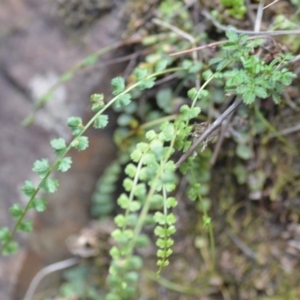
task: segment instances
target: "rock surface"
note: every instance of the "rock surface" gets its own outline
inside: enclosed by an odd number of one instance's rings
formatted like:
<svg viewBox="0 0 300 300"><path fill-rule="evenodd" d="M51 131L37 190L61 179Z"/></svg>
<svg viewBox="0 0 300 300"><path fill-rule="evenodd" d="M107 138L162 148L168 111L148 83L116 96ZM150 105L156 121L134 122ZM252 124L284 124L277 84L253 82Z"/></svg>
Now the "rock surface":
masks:
<svg viewBox="0 0 300 300"><path fill-rule="evenodd" d="M70 137L65 125L66 116L77 115L87 119L90 114L89 95L95 92L109 93L109 83L111 78L121 73L121 66L102 68L95 73L82 71L60 89L50 105L40 113L35 124L28 128L21 127L21 122L31 112L33 98L54 81L61 74L72 67L89 54L115 42L119 39L121 30L120 24L113 11L102 16L97 22L87 29L75 32L65 28L57 14L54 2L33 0L26 1L13 0L2 3L0 13L0 158L1 165L0 178L0 226L13 226L13 221L8 212L8 208L14 203L24 204L26 200L19 191L26 178L38 183L38 179L31 171L33 162L37 159L53 156L49 143L50 139L61 136ZM111 128L105 131L89 130L90 146L86 152L72 152L74 165L68 174L57 174L60 184L59 191L48 199L48 210L40 215L31 214L30 218L34 220L35 231L30 235L17 235L21 245L20 251L14 256L0 258L0 300L15 300L22 299L27 288L33 277L42 267L70 256L63 243L68 235L78 231L87 221L91 193L98 177L114 156L114 149L111 140ZM113 57L113 53L104 58Z"/></svg>

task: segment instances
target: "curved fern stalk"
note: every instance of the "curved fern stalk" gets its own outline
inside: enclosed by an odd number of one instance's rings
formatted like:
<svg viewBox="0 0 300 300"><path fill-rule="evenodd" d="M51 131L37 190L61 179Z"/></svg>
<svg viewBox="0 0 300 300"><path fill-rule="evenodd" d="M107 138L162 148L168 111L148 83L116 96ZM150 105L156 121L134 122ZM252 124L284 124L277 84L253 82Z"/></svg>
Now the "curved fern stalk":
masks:
<svg viewBox="0 0 300 300"><path fill-rule="evenodd" d="M31 232L32 228L32 223L28 220L23 220L30 209L34 209L37 211L44 211L46 208L46 199L36 197L41 189L47 193L54 193L58 187L58 181L49 177L53 171L57 170L65 173L71 166L73 160L69 157L65 157L72 147L80 151L85 150L88 146L88 138L83 135L89 127L93 126L96 128L104 128L108 123L108 116L103 114L107 109L113 105L120 106L127 106L131 101L131 97L130 93L133 89L138 88L142 90L153 86L155 78L160 75L181 70L183 68L175 68L165 69L166 63L157 67L156 72L149 75L147 70L136 70L136 76L137 82L127 88L125 86L125 80L121 77L117 77L112 80L113 94L115 97L105 105L103 99L103 94L95 94L91 96L92 110L97 113L84 126L80 117L70 117L67 122L68 126L72 130L74 137L67 147L65 140L61 138L55 139L51 141L51 145L57 157L53 164L50 167L48 159L42 159L35 162L32 170L40 176L41 180L36 188L31 180L26 180L22 190L25 195L29 199L24 209L18 204L14 204L9 210L16 222L11 232L5 227L0 228L0 241L2 245L0 249L0 254L11 254L17 251L18 247L17 242L12 241L17 231Z"/></svg>
<svg viewBox="0 0 300 300"><path fill-rule="evenodd" d="M158 259L157 264L160 267L156 274L160 274L163 268L169 265L168 257L172 254L171 246L174 244L174 240L170 236L176 232L174 225L176 221L176 218L173 213L168 213L168 209L176 206L178 201L173 197L167 197L167 192L165 187L163 187L163 196L164 200L163 207L163 212L155 212L154 219L159 225L156 226L154 233L158 236L156 243L157 247L159 248L157 252Z"/></svg>
<svg viewBox="0 0 300 300"><path fill-rule="evenodd" d="M135 286L138 279L138 274L136 271L141 267L141 263L137 265L134 261L141 261L141 258L133 254L136 247L143 246L148 243L148 238L141 232L146 221L150 217L148 213L151 205L161 206L166 198L166 193L174 190L176 185L175 170L175 163L169 159L174 151L174 146L176 138L176 131L173 123L166 123L161 126L163 131L157 135L154 130L150 130L145 134L150 143L139 143L131 154L131 158L137 166L132 163L128 164L125 170L128 177L124 179L123 185L129 196L122 194L117 201L121 208L125 209L124 213L117 216L115 220L118 227L112 234L117 244L111 250L112 261L110 269L109 282L112 289L105 299L131 299L135 293ZM167 265L165 254L163 260L158 260L161 267ZM170 234L175 233L175 227L170 225L167 229ZM158 222L162 222L164 218L157 214L154 218ZM165 199L160 194L161 190L164 191ZM169 201L169 205L175 205L173 201ZM149 190L147 193L146 182L149 186ZM160 232L165 236L167 233ZM170 145L164 146L166 142ZM161 229L157 227L158 232Z"/></svg>

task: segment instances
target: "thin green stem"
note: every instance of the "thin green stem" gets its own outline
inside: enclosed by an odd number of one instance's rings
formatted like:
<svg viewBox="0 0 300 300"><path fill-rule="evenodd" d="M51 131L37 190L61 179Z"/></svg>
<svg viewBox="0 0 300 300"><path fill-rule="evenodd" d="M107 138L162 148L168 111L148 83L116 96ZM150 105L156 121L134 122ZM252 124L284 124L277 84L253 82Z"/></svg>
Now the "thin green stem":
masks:
<svg viewBox="0 0 300 300"><path fill-rule="evenodd" d="M128 207L129 207L134 198L135 188L138 183L139 178L141 169L143 165L143 160L145 156L145 154L149 151L150 147L151 146L149 146L144 153L141 158L138 164L136 172L134 179L132 188L130 192L129 198L129 202ZM130 213L130 212L129 208L127 208L125 214L125 219L126 221L128 217ZM127 225L127 222L125 222L122 228L123 232L124 231Z"/></svg>
<svg viewBox="0 0 300 300"><path fill-rule="evenodd" d="M144 129L155 126L156 125L160 124L166 121L170 121L174 120L179 116L176 114L172 114L174 115L170 115L163 117L157 119L143 124L139 127L142 129Z"/></svg>
<svg viewBox="0 0 300 300"><path fill-rule="evenodd" d="M167 215L167 207L166 203L167 199L167 193L165 187L165 186L162 187L163 191L163 200L164 198L163 205L164 215Z"/></svg>
<svg viewBox="0 0 300 300"><path fill-rule="evenodd" d="M147 277L163 286L164 286L170 290L184 294L188 294L195 295L199 296L201 292L206 293L206 289L204 288L197 288L197 289L190 287L183 286L179 284L172 282L163 277L159 276L157 276L157 274L148 270L143 270L143 274Z"/></svg>
<svg viewBox="0 0 300 300"><path fill-rule="evenodd" d="M191 107L192 109L195 105L198 99L198 97L200 93L210 82L215 76L215 74L212 75L207 79L198 91L192 103Z"/></svg>
<svg viewBox="0 0 300 300"><path fill-rule="evenodd" d="M165 164L171 155L174 145L176 139L176 135L175 135L169 147L169 149L162 163L159 171L156 175L152 182L152 184L149 192L146 199L143 207L139 216L139 217L138 221L134 230L133 237L131 241L130 247L130 251L128 253L127 258L131 256L133 251L136 240L140 233L147 215L148 213L151 201L156 190L157 181L158 181L163 171L163 168Z"/></svg>
<svg viewBox="0 0 300 300"><path fill-rule="evenodd" d="M138 130L132 130L124 137L120 143L121 144L128 139L136 134L136 132L140 129L145 129L153 127L166 121L170 121L174 120L179 116L176 114L172 114L174 115L170 115L163 117L157 119L143 124L136 129Z"/></svg>
<svg viewBox="0 0 300 300"><path fill-rule="evenodd" d="M167 208L167 204L166 206L167 200L167 193L165 187L165 186L162 187L163 191L163 209L165 217L167 217L167 212L168 214ZM165 256L161 258L162 262L159 267L158 271L157 272L158 276L160 274L163 268L164 264L167 259L168 258L164 255ZM166 245L167 239L168 238L165 234L164 239L164 245ZM166 231L167 229L167 225L165 221L164 226L164 230ZM166 251L166 246L164 246L163 250Z"/></svg>
<svg viewBox="0 0 300 300"><path fill-rule="evenodd" d="M61 160L69 151L73 147L73 143L80 137L81 137L86 130L90 127L101 114L111 106L112 106L115 101L122 95L126 94L138 86L142 82L145 80L150 79L154 77L168 73L178 71L183 69L178 67L174 68L167 69L163 71L154 73L150 75L138 82L129 87L122 92L116 96L110 101L90 119L90 121L85 125L80 133L75 137L73 139L63 152L58 157L49 169L45 176L44 176L33 194L30 198L21 215L12 230L9 237L2 245L0 249L0 255L3 254L3 249L6 248L9 243L13 238L19 226L30 208L32 202L37 194L41 189L43 185L52 172L55 170L58 164Z"/></svg>
<svg viewBox="0 0 300 300"><path fill-rule="evenodd" d="M211 221L206 224L205 224L208 228L210 243L211 248L212 266L212 271L214 271L215 267L215 246L214 235ZM202 207L203 214L206 219L210 218L205 207L205 205L201 194L198 189L197 192L197 196L199 200ZM191 179L192 177L193 184L195 184L197 183L193 169L192 168L190 169L191 175Z"/></svg>

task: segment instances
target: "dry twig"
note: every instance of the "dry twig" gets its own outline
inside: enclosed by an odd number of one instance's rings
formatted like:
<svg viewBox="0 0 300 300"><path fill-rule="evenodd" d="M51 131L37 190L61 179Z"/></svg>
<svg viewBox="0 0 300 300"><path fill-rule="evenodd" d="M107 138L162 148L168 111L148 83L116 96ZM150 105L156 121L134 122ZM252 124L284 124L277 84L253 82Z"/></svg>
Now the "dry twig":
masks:
<svg viewBox="0 0 300 300"><path fill-rule="evenodd" d="M24 300L32 300L38 286L42 279L51 273L73 266L77 264L83 259L75 257L74 257L69 259L68 259L49 265L38 272L35 276L31 282L27 291L24 297Z"/></svg>
<svg viewBox="0 0 300 300"><path fill-rule="evenodd" d="M176 164L176 168L179 168L182 163L190 156L192 155L197 146L209 137L222 123L231 113L235 111L242 102L242 100L238 99L225 111L214 121L212 125L208 127L208 128L192 145L187 152L183 154Z"/></svg>

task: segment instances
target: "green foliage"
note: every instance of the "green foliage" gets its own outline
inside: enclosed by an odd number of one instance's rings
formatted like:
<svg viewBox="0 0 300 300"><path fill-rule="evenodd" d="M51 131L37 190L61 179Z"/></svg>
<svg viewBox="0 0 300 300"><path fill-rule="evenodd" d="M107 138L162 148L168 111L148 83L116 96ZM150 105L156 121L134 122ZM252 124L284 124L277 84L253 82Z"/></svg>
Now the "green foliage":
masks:
<svg viewBox="0 0 300 300"><path fill-rule="evenodd" d="M64 139L62 138L58 138L60 139L54 139L50 142L51 146L55 151L55 154L58 155L62 154L63 152L66 148L66 143Z"/></svg>
<svg viewBox="0 0 300 300"><path fill-rule="evenodd" d="M20 231L29 232L31 232L33 228L32 222L29 220L24 220L26 221L21 221L19 224L17 229Z"/></svg>
<svg viewBox="0 0 300 300"><path fill-rule="evenodd" d="M46 210L47 204L47 203L46 199L42 198L34 198L30 204L29 207L29 209L34 209L38 212L42 212Z"/></svg>
<svg viewBox="0 0 300 300"><path fill-rule="evenodd" d="M116 101L114 105L115 105L116 108L122 108L130 104L131 100L131 96L128 92L128 94L123 94L118 96Z"/></svg>
<svg viewBox="0 0 300 300"><path fill-rule="evenodd" d="M25 196L30 197L28 198L32 197L35 191L35 188L33 182L29 180L26 180L24 186L23 185L22 190Z"/></svg>
<svg viewBox="0 0 300 300"><path fill-rule="evenodd" d="M80 117L70 117L69 119L68 117L67 123L68 127L72 130L73 135L77 136L78 135L81 133L84 127L83 126L82 121Z"/></svg>
<svg viewBox="0 0 300 300"><path fill-rule="evenodd" d="M65 172L69 170L71 167L72 162L72 158L70 157L64 157L58 162L57 169L58 170L62 172Z"/></svg>
<svg viewBox="0 0 300 300"><path fill-rule="evenodd" d="M52 193L56 192L59 185L58 180L49 178L47 178L41 182L40 187L42 189L47 193Z"/></svg>
<svg viewBox="0 0 300 300"><path fill-rule="evenodd" d="M107 126L108 122L108 116L106 115L101 115L97 117L94 123L94 127L98 129L103 128L105 128Z"/></svg>
<svg viewBox="0 0 300 300"><path fill-rule="evenodd" d="M92 111L96 112L103 108L104 106L104 95L102 94L93 94L92 96L91 94L90 100L92 104Z"/></svg>
<svg viewBox="0 0 300 300"><path fill-rule="evenodd" d="M92 206L91 210L93 215L100 218L110 215L114 207L114 193L117 187L116 185L117 183L122 169L121 168L120 162L116 160L112 163L108 167L97 183L94 193L92 197Z"/></svg>
<svg viewBox="0 0 300 300"><path fill-rule="evenodd" d="M214 58L210 61L210 65L217 64L216 69L217 70L216 77L225 79L225 91L229 93L235 93L242 98L245 104L252 104L257 97L264 99L271 96L276 104L281 103L280 95L284 92L284 87L291 84L292 80L296 75L284 68L279 68L282 64L291 59L291 55L281 55L268 64L257 56L252 54L253 49L261 44L261 40L249 41L246 35L239 35L234 31L230 31L226 33L229 40L222 47L222 56ZM231 69L228 71L222 71L227 68Z"/></svg>
<svg viewBox="0 0 300 300"><path fill-rule="evenodd" d="M243 19L247 11L247 9L244 3L244 0L221 0L221 4L225 6L226 7L226 11L233 17L237 19Z"/></svg>
<svg viewBox="0 0 300 300"><path fill-rule="evenodd" d="M167 1L162 1L162 2L158 8L160 12L161 12L163 16L170 16L183 7L183 3L181 1L165 0Z"/></svg>
<svg viewBox="0 0 300 300"><path fill-rule="evenodd" d="M11 208L10 206L9 212L12 217L17 218L17 219L21 217L24 212L22 208L21 208L19 204L14 204Z"/></svg>
<svg viewBox="0 0 300 300"><path fill-rule="evenodd" d="M160 90L159 90L157 94L156 95L157 105L166 113L171 113L172 111L172 107L173 97L171 88L165 88Z"/></svg>
<svg viewBox="0 0 300 300"><path fill-rule="evenodd" d="M73 268L64 272L63 277L65 281L60 287L59 291L59 295L64 298L69 298L80 297L83 299L88 299L95 300L99 299L99 295L101 295L101 292L95 289L90 283L93 279L93 274L89 274L91 273L88 266L79 266L74 268Z"/></svg>
<svg viewBox="0 0 300 300"><path fill-rule="evenodd" d="M120 77L115 77L117 78L112 79L111 84L113 88L113 90L112 94L114 95L118 95L124 91L125 89L125 82L124 78Z"/></svg>
<svg viewBox="0 0 300 300"><path fill-rule="evenodd" d="M10 255L16 253L18 251L19 247L18 243L14 241L7 241L10 239L8 238L7 240L3 240L3 245L4 243L2 250L2 254L5 255Z"/></svg>
<svg viewBox="0 0 300 300"><path fill-rule="evenodd" d="M49 166L48 159L40 159L42 160L37 160L34 164L32 171L36 173L42 178L44 178L46 176L50 169Z"/></svg>
<svg viewBox="0 0 300 300"><path fill-rule="evenodd" d="M47 201L39 195L42 191L53 194L58 188L59 184L57 180L49 177L55 170L66 172L71 168L72 158L67 155L72 147L81 152L89 147L89 138L83 135L90 126L99 129L105 128L109 121L107 111L111 106L121 114L118 120L120 127L116 135L121 152L117 160L110 165L98 181L92 200L92 215L102 218L112 213L115 201L120 209L114 220L117 228L111 233L113 244L110 250L111 260L108 279L109 291L104 299L134 299L139 278L139 272L143 265L143 259L135 254L136 248L148 246L152 239L142 230L150 224L156 237L158 274L169 265L176 234L176 217L172 209L177 206L177 199L173 196L182 172L187 180L187 197L196 203L196 208L202 218L202 223L210 238L212 261L214 260L214 241L212 220L209 214L210 204L209 196L211 175L210 170L211 151L207 150L190 156L184 164L177 170L175 153L188 151L192 143L190 136L193 129L192 123L200 117L202 103L212 95L208 86L216 80L223 83L225 93L230 93L242 98L244 103L250 106L257 98L265 99L271 96L277 105L280 101L280 96L286 86L290 85L295 75L281 66L293 57L286 55L280 55L268 64L255 54L254 50L261 45L261 40L249 40L247 36L238 34L231 30L227 34L228 41L223 45L219 57L212 58L208 65L201 61L184 59L181 63L182 67L166 69L173 61L160 54L159 59L148 57L147 66L139 66L132 73L128 85L123 77L116 77L111 80L113 98L105 103L103 94L93 94L90 99L93 116L85 125L80 117L71 116L66 122L73 135L73 139L68 143L62 138L53 139L50 143L56 156L55 161L51 164L49 159L45 158L35 161L32 169L41 179L36 187L31 180L26 180L22 190L28 201L25 207L15 203L8 211L16 223L11 232L7 227L0 228L1 253L6 255L17 251L18 245L13 239L17 231L31 232L33 223L25 219L28 210L43 211L47 208ZM155 112L148 102L140 113L135 101L143 90L152 88L160 76L178 71L177 75L185 77L182 84L185 95L178 107L178 113L171 118L163 114L172 114L179 92L169 87L161 87L155 95L156 103L160 110ZM82 293L82 275L79 271L76 278L68 278L69 282L62 287L61 295L72 298L75 290L77 296L87 297L97 300L97 293L93 288L86 294ZM159 7L159 13L168 19L172 19L172 14L183 6L182 1L162 1ZM250 141L236 143L236 156L247 161L253 154ZM241 1L221 1L230 13L241 17L245 14ZM114 202L118 181L124 169L122 191ZM82 66L94 64L98 55L91 55L82 62ZM237 166L234 172L241 177L240 183L245 183L245 170ZM73 73L67 72L62 76L61 81L69 80ZM251 187L255 189L260 188L264 181L261 174L257 174L260 179L260 185ZM182 25L187 20L184 13L179 17ZM132 136L132 130L137 135L126 144L128 137ZM144 119L146 124L140 125L138 119ZM190 78L194 78L195 88L190 83ZM139 118L134 117L139 112Z"/></svg>
<svg viewBox="0 0 300 300"><path fill-rule="evenodd" d="M79 151L83 151L84 150L88 147L89 142L88 141L88 137L84 136L79 136L79 137L73 140L71 144L71 146L75 148Z"/></svg>
<svg viewBox="0 0 300 300"><path fill-rule="evenodd" d="M116 97L112 99L108 105L104 106L102 94L95 94L91 96L92 109L96 112L94 116L87 125L83 125L81 117L71 117L67 119L67 124L75 137L68 145L63 138L53 139L50 143L57 157L51 166L49 160L45 158L35 161L32 170L42 179L36 188L31 181L26 180L22 190L25 196L29 198L28 202L24 209L18 204L14 204L10 209L9 212L16 222L15 226L11 232L7 233L7 228L0 228L2 237L0 240L2 244L1 251L2 254L10 254L17 251L17 243L11 240L17 231L24 231L28 232L32 230L32 226L31 222L24 219L28 210L33 209L40 212L46 210L46 201L40 197L36 197L38 193L42 190L47 193L54 193L57 189L59 185L57 180L49 177L54 170L65 172L71 167L72 159L65 156L72 147L80 151L85 150L89 145L88 137L82 135L92 124L97 128L104 128L108 122L108 116L102 113L111 105L118 104L121 106L127 106L130 102L131 96L130 91L135 88L144 89L153 86L155 78L152 74L143 78L125 91L125 80L121 77L114 78L112 81L113 93ZM140 207L140 202L132 200L132 194L128 211L137 211ZM157 65L156 70L161 70L162 73L168 62L163 61ZM140 198L144 190L141 185L137 185L136 195ZM125 231L128 233L131 231Z"/></svg>

